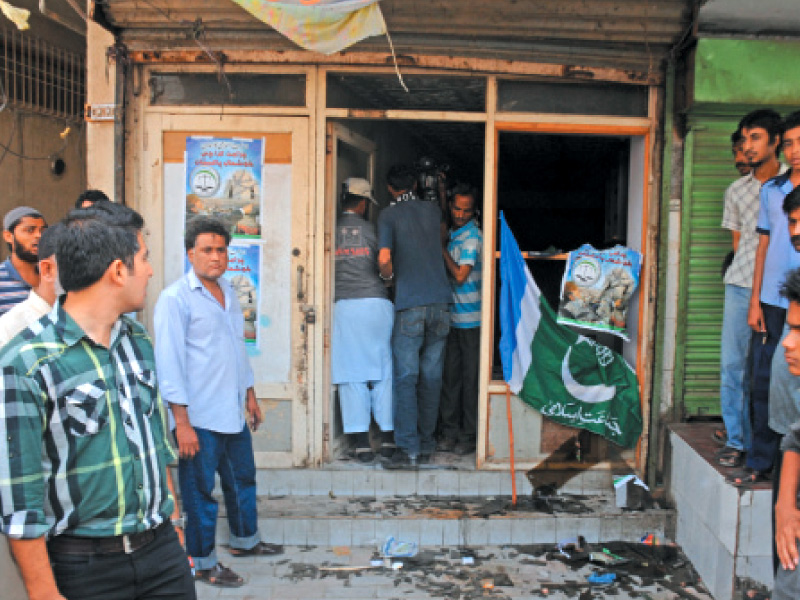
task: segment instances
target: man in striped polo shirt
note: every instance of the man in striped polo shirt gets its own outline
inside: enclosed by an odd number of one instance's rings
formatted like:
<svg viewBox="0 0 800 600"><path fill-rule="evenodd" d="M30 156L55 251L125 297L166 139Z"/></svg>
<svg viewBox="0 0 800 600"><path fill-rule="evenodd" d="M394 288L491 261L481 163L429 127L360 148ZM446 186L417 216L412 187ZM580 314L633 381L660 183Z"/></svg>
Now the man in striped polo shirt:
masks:
<svg viewBox="0 0 800 600"><path fill-rule="evenodd" d="M38 258L38 245L42 232L47 226L43 216L35 209L23 205L13 209L6 214L3 221L3 237L11 253L9 257L0 264L0 315L4 314L14 306L27 299L32 288L39 284L39 276L37 268Z"/></svg>
<svg viewBox="0 0 800 600"><path fill-rule="evenodd" d="M481 266L482 234L475 219L476 207L476 192L465 184L460 184L454 188L449 205L451 228L448 242L443 247L443 255L453 291L453 303L451 311L451 327L447 340L440 407L440 427L442 438L437 446L440 451L464 455L475 451L477 427L479 352L481 308Z"/></svg>

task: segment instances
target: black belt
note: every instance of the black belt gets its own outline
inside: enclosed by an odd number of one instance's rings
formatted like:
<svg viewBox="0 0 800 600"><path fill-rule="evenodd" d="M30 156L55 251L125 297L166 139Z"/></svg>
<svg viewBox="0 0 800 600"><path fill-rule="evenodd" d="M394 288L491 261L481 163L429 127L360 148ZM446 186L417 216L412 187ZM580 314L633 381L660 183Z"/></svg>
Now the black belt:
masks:
<svg viewBox="0 0 800 600"><path fill-rule="evenodd" d="M143 532L124 535L105 537L82 537L63 534L55 537L48 541L48 550L53 553L80 555L114 554L121 553L130 554L144 547L156 539L157 535L171 527L171 523L165 522L154 528Z"/></svg>

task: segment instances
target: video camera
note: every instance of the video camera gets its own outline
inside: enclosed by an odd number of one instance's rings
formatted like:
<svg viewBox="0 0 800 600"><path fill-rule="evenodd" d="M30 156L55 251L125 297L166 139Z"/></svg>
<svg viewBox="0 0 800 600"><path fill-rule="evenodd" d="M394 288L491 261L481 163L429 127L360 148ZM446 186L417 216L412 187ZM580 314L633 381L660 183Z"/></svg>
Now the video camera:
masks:
<svg viewBox="0 0 800 600"><path fill-rule="evenodd" d="M446 164L437 164L431 157L424 156L419 158L416 165L417 173L417 195L422 200L435 202L440 200L439 195L439 178L445 178L450 169L450 165Z"/></svg>

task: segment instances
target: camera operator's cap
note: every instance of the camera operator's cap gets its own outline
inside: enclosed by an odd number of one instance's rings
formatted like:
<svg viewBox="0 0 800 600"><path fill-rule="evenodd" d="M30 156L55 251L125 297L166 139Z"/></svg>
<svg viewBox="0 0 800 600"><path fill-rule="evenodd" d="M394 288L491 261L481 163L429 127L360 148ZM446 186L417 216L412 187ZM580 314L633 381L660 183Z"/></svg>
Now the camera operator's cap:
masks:
<svg viewBox="0 0 800 600"><path fill-rule="evenodd" d="M351 177L345 180L344 185L347 193L367 198L372 202L377 205L378 203L373 196L373 195L370 183L366 180L362 178Z"/></svg>
<svg viewBox="0 0 800 600"><path fill-rule="evenodd" d="M20 206L11 210L4 216L3 223L3 228L7 231L14 224L24 217L29 217L43 218L40 212L30 207L24 206Z"/></svg>

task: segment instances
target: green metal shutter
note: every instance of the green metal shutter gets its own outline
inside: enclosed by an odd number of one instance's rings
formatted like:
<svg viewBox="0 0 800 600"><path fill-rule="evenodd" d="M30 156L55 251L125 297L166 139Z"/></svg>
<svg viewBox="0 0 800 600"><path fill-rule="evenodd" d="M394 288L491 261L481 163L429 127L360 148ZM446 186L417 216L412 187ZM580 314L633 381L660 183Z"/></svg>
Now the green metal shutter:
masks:
<svg viewBox="0 0 800 600"><path fill-rule="evenodd" d="M732 249L731 233L721 227L724 191L739 176L732 164L730 137L746 109L733 115L693 114L689 116L689 133L686 138L684 162L684 184L682 204L679 287L675 374L675 402L682 406L683 417L720 415L719 394L719 359L724 287L721 274L721 263L727 252Z"/></svg>

